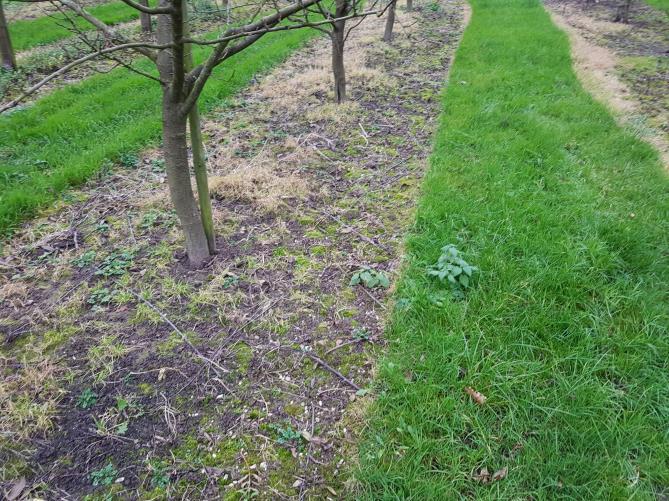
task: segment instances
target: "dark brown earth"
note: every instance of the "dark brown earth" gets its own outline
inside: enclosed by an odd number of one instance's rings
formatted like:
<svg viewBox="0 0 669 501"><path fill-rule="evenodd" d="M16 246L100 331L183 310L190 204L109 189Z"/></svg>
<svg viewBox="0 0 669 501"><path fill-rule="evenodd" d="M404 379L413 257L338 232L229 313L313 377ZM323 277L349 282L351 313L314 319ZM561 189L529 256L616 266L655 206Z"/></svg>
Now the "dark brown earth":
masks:
<svg viewBox="0 0 669 501"><path fill-rule="evenodd" d="M393 279L400 264L402 236L409 223L440 108L439 94L462 29L463 4L446 0L400 16L397 38L390 47L380 41L384 20L369 17L351 37L348 63L351 102L339 107L331 104L327 40L320 39L224 107L210 113L207 130L219 253L205 269L193 271L185 265L180 234L167 199L160 155L151 151L139 159L130 158L81 190L70 193L44 217L26 226L5 248L0 258L0 375L0 459L4 491L26 478L23 494L47 499L172 498L190 499L287 498L337 498L344 495L355 464L355 442L368 401L375 355L381 345L388 289L349 285L353 273L367 266Z"/></svg>

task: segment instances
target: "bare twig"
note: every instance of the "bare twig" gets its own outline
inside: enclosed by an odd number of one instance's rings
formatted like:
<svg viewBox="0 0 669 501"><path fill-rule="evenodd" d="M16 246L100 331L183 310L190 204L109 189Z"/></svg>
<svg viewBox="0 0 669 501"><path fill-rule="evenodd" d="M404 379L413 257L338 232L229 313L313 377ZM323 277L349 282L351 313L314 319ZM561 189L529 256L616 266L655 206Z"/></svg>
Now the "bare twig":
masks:
<svg viewBox="0 0 669 501"><path fill-rule="evenodd" d="M230 372L217 363L204 355L199 351L187 337L163 312L150 302L130 289L125 289L137 299L141 301L160 316L162 320L172 328L193 351L199 358L214 368L214 371L220 376L219 370L224 373Z"/></svg>

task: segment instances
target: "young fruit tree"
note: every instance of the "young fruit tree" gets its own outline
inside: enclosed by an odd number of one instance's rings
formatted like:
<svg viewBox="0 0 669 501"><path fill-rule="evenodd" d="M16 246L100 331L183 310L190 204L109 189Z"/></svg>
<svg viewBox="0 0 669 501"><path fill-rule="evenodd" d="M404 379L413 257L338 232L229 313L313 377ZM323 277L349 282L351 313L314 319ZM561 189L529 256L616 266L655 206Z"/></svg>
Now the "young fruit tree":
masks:
<svg viewBox="0 0 669 501"><path fill-rule="evenodd" d="M147 41L145 37L131 40L93 16L76 0L53 0L57 5L89 23L103 35L90 44L91 52L67 64L28 89L19 97L0 108L1 112L13 107L47 83L77 66L100 57L113 59L129 69L155 81L162 88L162 139L169 192L183 232L189 262L192 267L200 267L207 263L216 250L211 204L208 186L205 154L199 122L198 99L216 67L233 56L243 57L243 51L269 33L304 28L317 28L350 19L378 13L372 10L357 12L351 8L336 9L334 14L321 16L328 9L319 5L326 0L300 0L289 2L248 1L240 3L237 18L228 15L217 35L211 37L190 35L188 19L188 8L185 0L160 0L157 6L151 7L133 0L122 1L146 15L154 16L157 21L156 39ZM148 73L137 68L129 53L147 58L155 64L156 72ZM188 153L187 130L190 126L197 199L192 188ZM211 49L201 62L194 64L191 49L194 44ZM70 28L86 38L78 23L72 22ZM227 6L228 14L233 7L230 0ZM127 60L120 59L124 53Z"/></svg>

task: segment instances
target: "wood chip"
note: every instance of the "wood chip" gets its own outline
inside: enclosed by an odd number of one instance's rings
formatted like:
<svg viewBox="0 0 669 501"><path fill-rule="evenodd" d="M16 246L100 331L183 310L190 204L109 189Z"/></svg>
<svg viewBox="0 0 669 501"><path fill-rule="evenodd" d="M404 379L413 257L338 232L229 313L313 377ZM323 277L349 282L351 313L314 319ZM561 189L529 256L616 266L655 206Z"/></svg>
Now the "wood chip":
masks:
<svg viewBox="0 0 669 501"><path fill-rule="evenodd" d="M26 486L26 481L25 477L22 477L14 483L9 491L10 492L5 493L6 499L9 501L13 501L19 498Z"/></svg>
<svg viewBox="0 0 669 501"><path fill-rule="evenodd" d="M492 480L493 482L498 481L503 479L507 477L508 471L508 467L504 467L496 471L492 476Z"/></svg>
<svg viewBox="0 0 669 501"><path fill-rule="evenodd" d="M478 405L483 405L487 402L487 397L481 393L470 387L465 387L464 390Z"/></svg>

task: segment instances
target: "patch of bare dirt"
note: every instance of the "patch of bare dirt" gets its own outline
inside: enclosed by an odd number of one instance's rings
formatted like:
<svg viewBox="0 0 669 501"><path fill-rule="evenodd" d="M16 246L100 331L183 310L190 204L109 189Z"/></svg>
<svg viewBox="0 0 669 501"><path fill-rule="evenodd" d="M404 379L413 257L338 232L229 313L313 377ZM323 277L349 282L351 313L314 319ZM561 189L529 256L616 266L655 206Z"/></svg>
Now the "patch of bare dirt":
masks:
<svg viewBox="0 0 669 501"><path fill-rule="evenodd" d="M629 24L613 22L618 2L608 0L597 2L578 2L574 0L550 0L546 3L555 23L569 35L575 69L583 84L594 97L610 107L621 123L633 129L641 137L657 149L666 168L669 169L669 59L669 16L640 2L634 2Z"/></svg>
<svg viewBox="0 0 669 501"><path fill-rule="evenodd" d="M206 125L219 253L203 271L185 267L181 238L168 202L162 160L157 152L146 152L135 169L117 169L77 192L70 192L58 206L25 228L6 246L0 258L0 328L3 364L0 394L10 397L14 417L0 433L1 488L8 489L26 477L25 493L48 499L77 499L89 494L136 498L218 499L227 495L268 499L338 498L343 495L371 381L375 354L381 345L388 289L350 285L354 273L366 267L393 280L399 265L402 236L410 221L440 108L440 91L462 30L464 7L459 0L442 0L439 8L399 14L403 25L391 46L380 42L384 19L368 18L350 37L347 63L350 101L341 107L332 104L328 40L319 38L223 108L211 112ZM39 363L48 364L48 391L11 391ZM15 433L17 418L32 430L28 439Z"/></svg>

